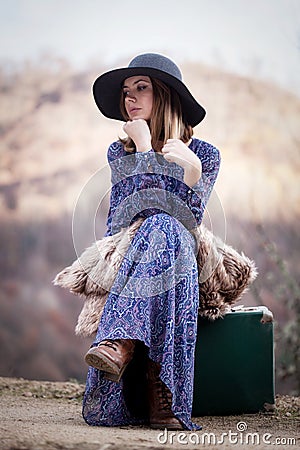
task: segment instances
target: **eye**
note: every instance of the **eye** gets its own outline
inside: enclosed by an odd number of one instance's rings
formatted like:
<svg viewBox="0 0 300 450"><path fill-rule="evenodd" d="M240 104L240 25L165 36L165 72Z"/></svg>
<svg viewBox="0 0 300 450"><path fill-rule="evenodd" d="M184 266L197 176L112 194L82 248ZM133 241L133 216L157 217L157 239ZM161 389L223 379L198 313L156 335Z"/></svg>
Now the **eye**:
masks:
<svg viewBox="0 0 300 450"><path fill-rule="evenodd" d="M137 88L138 91L141 91L147 88L147 86L145 85L139 85Z"/></svg>
<svg viewBox="0 0 300 450"><path fill-rule="evenodd" d="M129 94L129 91L123 91L124 98L125 97Z"/></svg>

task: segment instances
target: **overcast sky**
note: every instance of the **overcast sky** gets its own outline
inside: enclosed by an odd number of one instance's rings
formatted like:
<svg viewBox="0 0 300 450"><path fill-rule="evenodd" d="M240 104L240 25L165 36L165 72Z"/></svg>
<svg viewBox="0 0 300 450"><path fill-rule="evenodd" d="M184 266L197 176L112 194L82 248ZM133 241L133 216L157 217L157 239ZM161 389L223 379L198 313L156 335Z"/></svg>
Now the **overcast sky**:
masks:
<svg viewBox="0 0 300 450"><path fill-rule="evenodd" d="M269 79L300 95L300 0L119 0L0 0L0 30L1 35L0 48L0 62L9 61L18 62L28 59L35 60L44 52L48 51L66 58L77 67L86 67L94 61L101 61L113 68L121 58L129 60L138 53L150 51L165 53L179 63L188 59L221 66L228 70Z"/></svg>

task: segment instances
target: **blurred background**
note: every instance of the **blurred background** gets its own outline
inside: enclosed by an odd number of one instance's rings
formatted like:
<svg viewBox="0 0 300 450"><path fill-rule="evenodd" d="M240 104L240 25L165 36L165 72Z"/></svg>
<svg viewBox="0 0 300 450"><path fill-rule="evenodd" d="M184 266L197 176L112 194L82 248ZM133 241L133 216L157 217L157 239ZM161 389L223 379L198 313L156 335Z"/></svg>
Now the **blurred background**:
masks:
<svg viewBox="0 0 300 450"><path fill-rule="evenodd" d="M260 275L240 303L247 305L267 305L275 316L276 393L300 394L299 222L300 216L299 167L300 125L300 3L296 0L187 0L180 2L153 0L149 2L84 0L0 0L0 136L0 284L0 375L45 380L85 379L87 367L82 359L92 340L74 336L74 328L83 300L51 284L56 273L72 262L80 251L104 234L110 182L106 159L107 146L121 134L121 123L102 117L91 96L91 84L102 71L125 66L138 52L161 52L176 61L182 69L184 80L194 95L207 108L206 120L195 128L195 135L214 144L222 153L222 164L214 195L215 201L208 206L208 214L214 228L226 233L226 242L256 261Z"/></svg>

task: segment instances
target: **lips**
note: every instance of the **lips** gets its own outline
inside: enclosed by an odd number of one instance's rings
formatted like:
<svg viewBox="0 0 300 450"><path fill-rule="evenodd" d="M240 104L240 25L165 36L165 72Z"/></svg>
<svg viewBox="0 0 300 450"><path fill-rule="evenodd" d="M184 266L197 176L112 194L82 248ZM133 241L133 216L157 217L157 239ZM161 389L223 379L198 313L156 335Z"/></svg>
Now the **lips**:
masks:
<svg viewBox="0 0 300 450"><path fill-rule="evenodd" d="M133 107L135 108L131 108L130 111L130 113L133 113L141 110L141 108Z"/></svg>

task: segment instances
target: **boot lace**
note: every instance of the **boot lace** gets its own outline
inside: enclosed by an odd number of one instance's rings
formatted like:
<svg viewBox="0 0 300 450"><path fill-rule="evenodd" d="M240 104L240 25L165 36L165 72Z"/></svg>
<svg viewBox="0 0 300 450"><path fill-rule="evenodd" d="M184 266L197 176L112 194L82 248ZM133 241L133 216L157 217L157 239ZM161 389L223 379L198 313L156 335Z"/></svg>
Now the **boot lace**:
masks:
<svg viewBox="0 0 300 450"><path fill-rule="evenodd" d="M157 395L159 402L158 401L160 410L171 410L172 404L172 394L170 390L167 387L161 380L157 380L156 383Z"/></svg>
<svg viewBox="0 0 300 450"><path fill-rule="evenodd" d="M118 344L117 340L108 339L106 340L105 340L101 342L100 342L98 346L103 346L101 345L114 349L112 350L117 351L118 345Z"/></svg>

